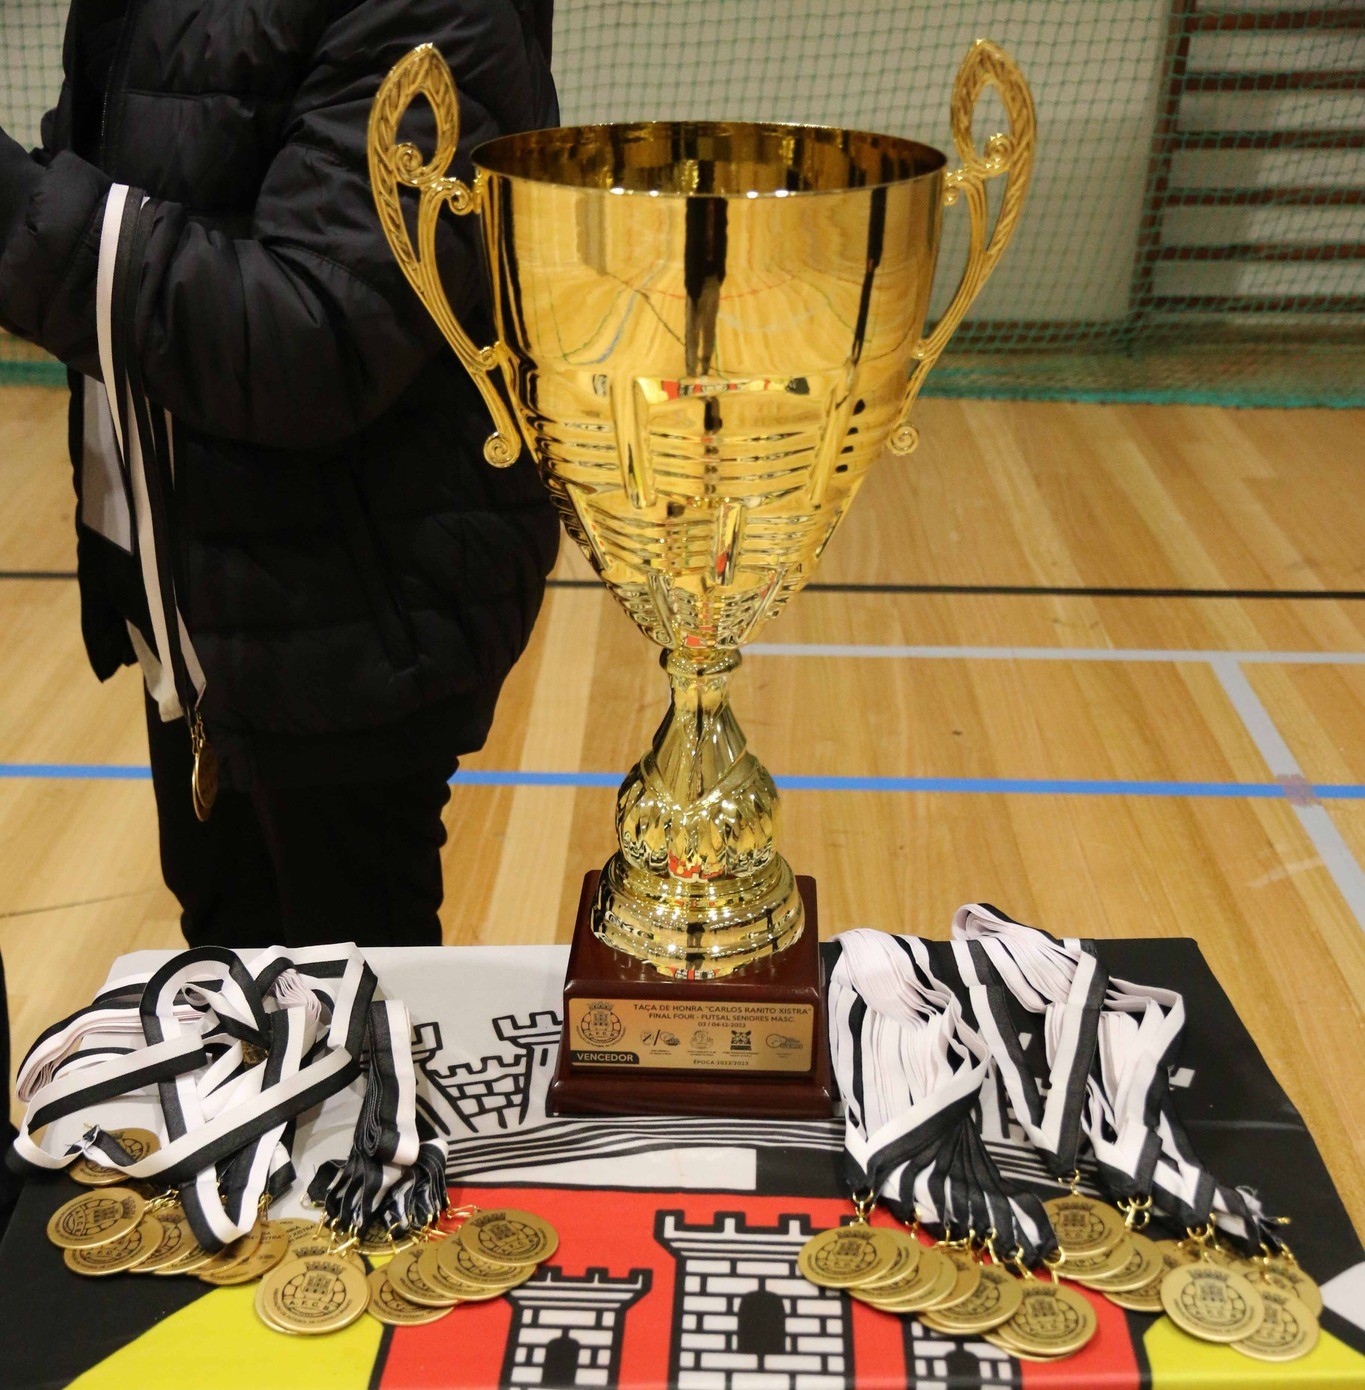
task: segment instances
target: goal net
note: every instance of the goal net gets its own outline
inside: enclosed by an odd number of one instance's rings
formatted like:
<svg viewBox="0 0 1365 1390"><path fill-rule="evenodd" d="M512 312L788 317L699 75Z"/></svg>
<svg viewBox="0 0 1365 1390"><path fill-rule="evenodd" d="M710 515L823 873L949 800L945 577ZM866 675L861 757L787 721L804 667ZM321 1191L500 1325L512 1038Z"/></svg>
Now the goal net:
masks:
<svg viewBox="0 0 1365 1390"><path fill-rule="evenodd" d="M565 123L661 118L735 118L846 125L905 134L953 153L947 115L953 77L973 38L989 37L1013 54L1032 86L1040 125L1034 177L1020 229L929 382L927 394L1272 404L1363 404L1365 388L1365 7L1250 0L775 0L558 0L554 63ZM64 7L60 0L6 0L0 7L0 61L6 68L0 120L17 138L35 139L40 115L57 90ZM933 314L947 303L966 249L965 214L948 208ZM52 369L12 340L0 341L0 377ZM1004 121L989 95L976 126L979 139Z"/></svg>

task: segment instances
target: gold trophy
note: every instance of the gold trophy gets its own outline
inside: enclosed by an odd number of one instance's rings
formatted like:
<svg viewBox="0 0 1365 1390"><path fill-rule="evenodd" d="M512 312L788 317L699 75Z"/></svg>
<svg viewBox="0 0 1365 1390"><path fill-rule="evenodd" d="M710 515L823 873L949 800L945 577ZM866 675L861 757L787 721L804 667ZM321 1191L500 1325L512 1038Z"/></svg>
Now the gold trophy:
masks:
<svg viewBox="0 0 1365 1390"><path fill-rule="evenodd" d="M728 684L745 644L802 588L882 448L909 455L918 440L908 417L921 385L1014 232L1030 176L1036 131L1030 91L1010 57L982 40L971 48L954 83L950 120L962 167L949 171L944 153L903 138L836 128L730 122L658 122L555 128L497 138L475 150L472 186L448 175L460 130L455 84L432 45L413 50L387 76L372 108L367 149L381 224L407 277L481 391L495 426L483 453L503 467L529 447L568 531L627 613L662 652L673 700L650 748L622 783L615 812L619 851L586 881L567 977L564 1040L551 1105L562 1111L664 1110L789 1116L830 1111L812 879L797 879L777 848L778 792L729 708ZM442 290L435 253L436 222L444 208L481 217L498 341L478 348L461 328ZM967 265L955 296L931 334L923 335L945 204L964 201L971 219ZM436 114L436 146L429 156L397 135L404 114L420 95ZM1011 128L976 147L971 113L987 85L998 92ZM1007 175L992 229L987 182ZM416 189L414 242L399 188Z"/></svg>

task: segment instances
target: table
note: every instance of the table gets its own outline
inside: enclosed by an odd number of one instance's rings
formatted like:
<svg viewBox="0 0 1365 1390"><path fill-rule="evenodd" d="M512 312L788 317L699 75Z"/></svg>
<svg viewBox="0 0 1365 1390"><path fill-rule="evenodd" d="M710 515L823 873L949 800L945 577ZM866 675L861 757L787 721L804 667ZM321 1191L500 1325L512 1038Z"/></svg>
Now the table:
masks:
<svg viewBox="0 0 1365 1390"><path fill-rule="evenodd" d="M986 1343L946 1341L924 1328L808 1284L795 1273L795 1253L809 1234L849 1214L835 1164L842 1145L840 1122L764 1122L676 1118L549 1119L543 1105L558 1045L565 947L515 947L366 952L386 993L405 999L413 1016L426 1115L451 1135L451 1200L522 1205L551 1217L561 1233L559 1253L534 1279L497 1302L467 1306L429 1327L388 1330L367 1317L333 1337L291 1340L265 1330L251 1312L252 1287L213 1289L190 1280L126 1276L88 1281L68 1272L42 1232L49 1213L77 1189L66 1177L29 1183L0 1251L0 1390L128 1390L326 1387L330 1390L450 1390L460 1387L620 1386L731 1390L864 1390L1079 1387L1113 1390L1365 1385L1365 1258L1312 1140L1191 940L1101 941L1100 954L1115 975L1181 989L1192 1015L1173 1087L1191 1138L1216 1172L1259 1188L1271 1208L1292 1214L1295 1252L1324 1287L1323 1342L1292 1368L1261 1364L1186 1337L1165 1320L1123 1312L1094 1295L1101 1329L1089 1348L1059 1366L1019 1365ZM355 1091L336 1096L300 1128L301 1177L348 1146L356 1102ZM1006 1176L1053 1196L1057 1190L993 1096L987 1098L987 1139ZM101 1109L105 1123L147 1123L152 1102L135 1097ZM113 975L160 963L165 953L137 953L114 964ZM298 1211L296 1192L274 1212Z"/></svg>

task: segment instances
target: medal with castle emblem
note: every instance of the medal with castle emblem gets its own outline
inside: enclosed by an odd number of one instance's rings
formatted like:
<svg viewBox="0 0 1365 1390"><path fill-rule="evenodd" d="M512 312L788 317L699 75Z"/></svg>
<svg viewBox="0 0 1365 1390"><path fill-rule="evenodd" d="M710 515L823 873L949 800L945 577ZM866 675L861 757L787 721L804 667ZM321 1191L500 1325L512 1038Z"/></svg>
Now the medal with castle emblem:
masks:
<svg viewBox="0 0 1365 1390"><path fill-rule="evenodd" d="M136 1229L142 1218L146 1204L140 1195L128 1188L115 1187L91 1190L63 1204L51 1217L47 1226L47 1234L52 1243L64 1249L84 1249L117 1239Z"/></svg>
<svg viewBox="0 0 1365 1390"><path fill-rule="evenodd" d="M1083 1296L1059 1283L1029 1278L1020 1286L1020 1305L1009 1320L993 1330L1003 1343L1032 1356L1061 1357L1072 1355L1086 1345L1095 1335L1098 1323L1094 1309Z"/></svg>
<svg viewBox="0 0 1365 1390"><path fill-rule="evenodd" d="M367 1313L378 1322L390 1326L415 1326L437 1321L451 1312L454 1305L443 1307L427 1307L412 1302L397 1292L384 1269L374 1269L367 1277L370 1295Z"/></svg>
<svg viewBox="0 0 1365 1390"><path fill-rule="evenodd" d="M276 1328L304 1335L314 1335L338 1330L359 1318L369 1303L369 1287L365 1275L344 1258L329 1255L291 1260L272 1271L262 1282L259 1296L267 1322Z"/></svg>
<svg viewBox="0 0 1365 1390"><path fill-rule="evenodd" d="M998 1264L981 1265L981 1276L976 1288L970 1296L953 1307L940 1310L930 1308L920 1318L931 1329L956 1336L972 1336L999 1327L1013 1316L1022 1302L1021 1283Z"/></svg>
<svg viewBox="0 0 1365 1390"><path fill-rule="evenodd" d="M74 1272L86 1276L102 1276L130 1269L154 1251L162 1238L162 1225L154 1216L145 1216L132 1230L116 1239L95 1246L64 1249L63 1256L65 1265Z"/></svg>
<svg viewBox="0 0 1365 1390"><path fill-rule="evenodd" d="M522 1265L539 1263L549 1258L558 1247L558 1234L549 1223L535 1214L511 1208L478 1211L463 1222L458 1232L459 1241L475 1255L499 1265Z"/></svg>
<svg viewBox="0 0 1365 1390"><path fill-rule="evenodd" d="M879 1227L873 1227L861 1218L849 1225L833 1228L816 1234L802 1248L798 1255L798 1269L811 1283L828 1288L851 1288L886 1272L897 1262L898 1252L897 1232Z"/></svg>
<svg viewBox="0 0 1365 1390"><path fill-rule="evenodd" d="M1310 1309L1299 1299L1278 1289L1266 1287L1258 1290L1265 1307L1265 1316L1259 1327L1248 1337L1232 1343L1234 1349L1254 1359L1278 1362L1292 1361L1308 1354L1317 1343L1320 1331L1318 1321Z"/></svg>
<svg viewBox="0 0 1365 1390"><path fill-rule="evenodd" d="M1115 1209L1075 1191L1052 1199L1043 1203L1058 1241L1067 1258L1095 1255L1112 1250L1126 1234L1123 1219Z"/></svg>
<svg viewBox="0 0 1365 1390"><path fill-rule="evenodd" d="M1258 1328L1265 1316L1265 1304L1249 1281L1242 1275L1206 1260L1202 1260L1169 1272L1161 1283L1161 1300L1166 1312L1179 1327L1202 1340L1219 1343L1229 1343L1246 1339Z"/></svg>

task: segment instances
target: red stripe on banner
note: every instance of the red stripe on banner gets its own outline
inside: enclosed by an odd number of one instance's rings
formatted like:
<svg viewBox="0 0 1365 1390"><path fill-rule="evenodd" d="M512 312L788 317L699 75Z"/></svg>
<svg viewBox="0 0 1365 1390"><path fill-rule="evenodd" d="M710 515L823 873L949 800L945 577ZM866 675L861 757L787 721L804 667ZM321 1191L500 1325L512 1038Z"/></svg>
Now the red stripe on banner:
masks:
<svg viewBox="0 0 1365 1390"><path fill-rule="evenodd" d="M472 1187L451 1190L451 1203L524 1208L550 1220L560 1233L559 1249L532 1281L503 1299L458 1306L447 1318L424 1327L396 1329L375 1383L379 1390L464 1390L571 1383L657 1388L675 1382L679 1371L720 1372L727 1378L761 1369L797 1376L837 1375L865 1390L903 1390L915 1380L908 1322L808 1285L796 1274L790 1260L805 1236L850 1216L849 1203L831 1199L734 1194ZM1057 1366L1024 1368L1026 1390L1057 1386L1103 1390L1137 1390L1141 1375L1122 1312L1096 1298L1100 1333L1087 1351ZM877 1224L895 1224L879 1212Z"/></svg>

